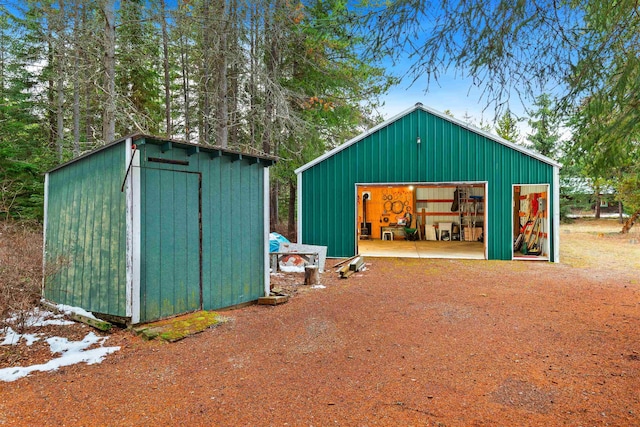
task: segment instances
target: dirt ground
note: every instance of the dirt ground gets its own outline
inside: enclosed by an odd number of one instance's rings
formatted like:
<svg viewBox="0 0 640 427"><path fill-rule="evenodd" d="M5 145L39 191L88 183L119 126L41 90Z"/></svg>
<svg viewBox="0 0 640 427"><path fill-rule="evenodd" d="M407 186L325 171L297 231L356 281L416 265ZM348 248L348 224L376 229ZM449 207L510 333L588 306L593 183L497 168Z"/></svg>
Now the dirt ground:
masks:
<svg viewBox="0 0 640 427"><path fill-rule="evenodd" d="M111 426L135 425L280 426L640 426L640 233L619 236L617 223L584 221L561 228L562 263L407 259L367 259L367 270L342 281L333 271L322 274L323 289L304 288L301 275L274 276L275 283L293 292L289 302L279 306L251 306L223 313L230 321L173 344L144 340L123 329L112 332L105 345L123 347L97 365L78 364L49 373L38 373L11 383L0 383L0 425ZM76 326L67 329L81 336L86 330Z"/></svg>

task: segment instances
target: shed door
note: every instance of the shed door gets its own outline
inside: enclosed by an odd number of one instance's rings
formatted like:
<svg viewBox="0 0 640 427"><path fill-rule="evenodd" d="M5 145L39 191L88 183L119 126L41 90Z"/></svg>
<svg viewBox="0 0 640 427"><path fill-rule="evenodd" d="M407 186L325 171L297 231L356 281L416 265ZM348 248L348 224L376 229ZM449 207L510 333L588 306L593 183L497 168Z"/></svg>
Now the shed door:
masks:
<svg viewBox="0 0 640 427"><path fill-rule="evenodd" d="M144 168L141 193L142 198L141 275L141 322L149 321L200 309L201 305L200 214L200 174L194 173Z"/></svg>

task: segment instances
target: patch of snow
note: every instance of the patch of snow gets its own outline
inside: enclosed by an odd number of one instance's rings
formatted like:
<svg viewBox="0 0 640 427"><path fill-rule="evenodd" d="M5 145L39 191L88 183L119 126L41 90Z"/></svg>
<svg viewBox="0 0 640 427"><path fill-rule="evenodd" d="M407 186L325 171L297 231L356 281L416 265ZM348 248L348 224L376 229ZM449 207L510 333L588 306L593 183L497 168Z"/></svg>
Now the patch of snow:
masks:
<svg viewBox="0 0 640 427"><path fill-rule="evenodd" d="M48 319L34 324L31 326L46 326L50 325L61 326L68 325L72 325L76 322L74 322L70 320L60 319Z"/></svg>
<svg viewBox="0 0 640 427"><path fill-rule="evenodd" d="M75 323L72 321L63 319L64 315L62 314L55 314L47 310L42 310L37 307L30 312L28 312L26 317L22 318L15 314L6 320L7 323L15 324L23 321L25 327L39 327L51 325L70 325Z"/></svg>
<svg viewBox="0 0 640 427"><path fill-rule="evenodd" d="M82 341L68 341L66 338L54 337L47 339L53 354L60 353L61 357L53 359L46 363L27 367L12 367L0 369L0 381L11 382L29 375L30 373L39 371L43 372L50 371L54 371L62 367L71 365L83 362L89 364L94 364L102 362L107 355L119 350L120 346L108 347L101 347L108 337L98 337L93 332L89 332ZM95 344L100 344L100 347L89 350L85 349Z"/></svg>
<svg viewBox="0 0 640 427"><path fill-rule="evenodd" d="M318 285L314 285L310 287L313 289L325 289L326 287L326 286L319 284Z"/></svg>
<svg viewBox="0 0 640 427"><path fill-rule="evenodd" d="M280 265L280 270L287 273L304 273L305 269L304 270L304 265L302 266L294 266Z"/></svg>
<svg viewBox="0 0 640 427"><path fill-rule="evenodd" d="M63 312L68 315L71 314L75 314L80 315L91 318L91 319L98 320L92 313L85 310L79 307L75 307L67 305L61 304L57 304L56 307L59 311Z"/></svg>
<svg viewBox="0 0 640 427"><path fill-rule="evenodd" d="M0 343L0 345L16 345L19 343L20 339L24 339L26 341L26 345L31 346L35 342L39 340L40 338L38 334L20 334L16 332L11 328L7 327L4 331L5 335L5 339Z"/></svg>

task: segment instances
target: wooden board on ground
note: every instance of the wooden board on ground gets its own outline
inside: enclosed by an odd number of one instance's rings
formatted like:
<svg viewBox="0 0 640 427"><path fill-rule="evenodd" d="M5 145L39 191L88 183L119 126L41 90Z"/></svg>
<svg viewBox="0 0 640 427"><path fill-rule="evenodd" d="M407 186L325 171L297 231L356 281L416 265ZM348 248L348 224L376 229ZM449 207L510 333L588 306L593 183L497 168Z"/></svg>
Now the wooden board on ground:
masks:
<svg viewBox="0 0 640 427"><path fill-rule="evenodd" d="M261 305L277 305L282 304L288 301L288 296L284 295L269 295L271 296L260 297L258 300L258 304Z"/></svg>
<svg viewBox="0 0 640 427"><path fill-rule="evenodd" d="M344 264L349 262L359 256L360 255L355 255L349 258L344 259L337 263L333 266L335 268L340 266Z"/></svg>
<svg viewBox="0 0 640 427"><path fill-rule="evenodd" d="M112 326L112 324L108 322L78 314L72 313L70 316L72 320L84 323L97 329L101 331L106 332L110 330Z"/></svg>

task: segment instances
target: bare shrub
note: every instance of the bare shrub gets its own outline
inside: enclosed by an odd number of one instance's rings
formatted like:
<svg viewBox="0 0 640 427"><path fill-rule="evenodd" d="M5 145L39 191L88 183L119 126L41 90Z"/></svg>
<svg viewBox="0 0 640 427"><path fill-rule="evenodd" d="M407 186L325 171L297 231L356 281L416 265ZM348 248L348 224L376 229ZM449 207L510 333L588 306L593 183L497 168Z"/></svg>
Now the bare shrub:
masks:
<svg viewBox="0 0 640 427"><path fill-rule="evenodd" d="M42 230L40 225L32 223L21 223L10 221L0 222L0 331L7 327L6 320L12 316L16 319L9 325L20 332L24 328L26 318L31 310L38 305L41 295L42 273Z"/></svg>

